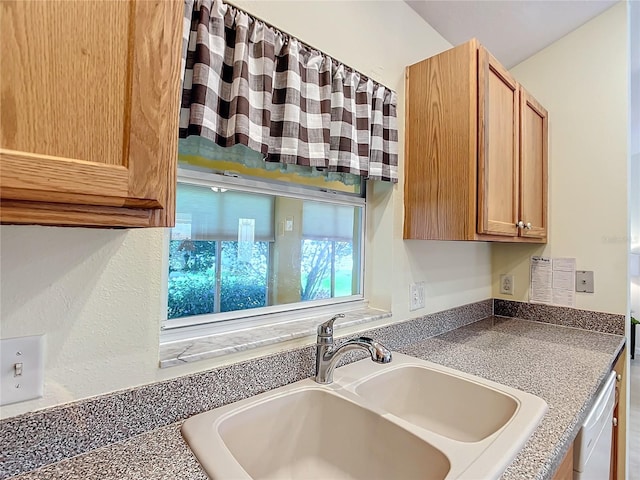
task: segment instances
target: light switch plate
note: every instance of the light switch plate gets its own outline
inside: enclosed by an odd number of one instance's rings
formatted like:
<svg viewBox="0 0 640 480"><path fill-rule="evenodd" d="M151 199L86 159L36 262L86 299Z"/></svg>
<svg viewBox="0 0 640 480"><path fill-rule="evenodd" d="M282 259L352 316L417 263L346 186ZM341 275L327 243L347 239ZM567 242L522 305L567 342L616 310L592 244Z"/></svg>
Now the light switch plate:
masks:
<svg viewBox="0 0 640 480"><path fill-rule="evenodd" d="M294 223L293 217L287 217L285 220L285 231L287 232L291 232L293 231Z"/></svg>
<svg viewBox="0 0 640 480"><path fill-rule="evenodd" d="M576 271L576 292L594 293L594 271Z"/></svg>
<svg viewBox="0 0 640 480"><path fill-rule="evenodd" d="M5 405L42 397L44 384L44 335L12 338L0 340L0 405Z"/></svg>

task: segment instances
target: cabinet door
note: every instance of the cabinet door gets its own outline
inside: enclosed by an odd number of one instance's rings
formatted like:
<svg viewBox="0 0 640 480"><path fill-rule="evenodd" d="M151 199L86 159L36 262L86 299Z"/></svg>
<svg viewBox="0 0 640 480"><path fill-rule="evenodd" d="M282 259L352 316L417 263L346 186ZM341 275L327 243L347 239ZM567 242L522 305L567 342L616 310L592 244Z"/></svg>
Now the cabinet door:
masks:
<svg viewBox="0 0 640 480"><path fill-rule="evenodd" d="M2 110L0 126L0 182L2 203L1 222L84 225L133 226L172 225L174 220L177 130L179 100L182 6L180 2L159 0L99 1L3 1L1 5L2 73Z"/></svg>
<svg viewBox="0 0 640 480"><path fill-rule="evenodd" d="M520 152L520 218L527 227L520 230L521 236L543 238L547 237L547 184L548 112L527 92L521 86L520 93L520 110L521 114L520 125L520 139L521 143Z"/></svg>
<svg viewBox="0 0 640 480"><path fill-rule="evenodd" d="M574 475L573 467L574 447L573 442L553 477L553 480L573 480L573 473Z"/></svg>
<svg viewBox="0 0 640 480"><path fill-rule="evenodd" d="M478 233L517 237L518 233L516 225L518 221L519 183L518 152L519 118L518 85L515 80L483 47L478 50L478 100L479 114L478 139Z"/></svg>

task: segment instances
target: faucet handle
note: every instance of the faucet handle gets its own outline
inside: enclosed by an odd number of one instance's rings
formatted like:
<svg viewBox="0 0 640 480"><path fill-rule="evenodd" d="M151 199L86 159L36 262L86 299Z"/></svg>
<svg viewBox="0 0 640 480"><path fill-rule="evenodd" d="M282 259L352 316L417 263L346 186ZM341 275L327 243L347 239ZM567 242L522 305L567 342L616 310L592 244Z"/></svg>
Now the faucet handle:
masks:
<svg viewBox="0 0 640 480"><path fill-rule="evenodd" d="M318 336L329 337L333 337L333 325L336 319L340 318L344 318L346 316L341 313L334 316L329 320L325 322L318 326L317 331Z"/></svg>

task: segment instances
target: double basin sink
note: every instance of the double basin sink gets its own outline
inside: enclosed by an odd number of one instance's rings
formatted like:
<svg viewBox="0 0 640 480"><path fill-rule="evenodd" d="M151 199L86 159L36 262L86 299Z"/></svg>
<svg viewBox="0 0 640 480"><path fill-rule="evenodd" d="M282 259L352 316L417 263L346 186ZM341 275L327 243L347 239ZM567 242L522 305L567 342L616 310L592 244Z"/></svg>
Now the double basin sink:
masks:
<svg viewBox="0 0 640 480"><path fill-rule="evenodd" d="M335 370L333 383L324 386L307 379L191 417L183 425L181 432L209 477L216 480L239 479L486 479L499 478L535 429L547 409L545 401L527 393L433 363L396 353L391 364L377 365L365 359Z"/></svg>

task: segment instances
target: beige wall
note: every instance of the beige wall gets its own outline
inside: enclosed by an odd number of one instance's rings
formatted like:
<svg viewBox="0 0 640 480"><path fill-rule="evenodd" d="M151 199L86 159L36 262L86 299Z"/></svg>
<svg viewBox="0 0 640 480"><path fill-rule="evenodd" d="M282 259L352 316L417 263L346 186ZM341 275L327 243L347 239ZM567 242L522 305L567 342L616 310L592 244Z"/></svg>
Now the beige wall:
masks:
<svg viewBox="0 0 640 480"><path fill-rule="evenodd" d="M531 247L515 245L497 245L492 248L493 296L528 301L529 275L529 256L542 254L553 257L576 257L579 270L593 270L595 277L595 294L577 294L576 304L578 308L624 314L627 309L627 247L628 231L627 180L628 102L627 18L625 2L621 2L588 23L512 69L512 74L549 110L549 243L544 247ZM512 297L499 295L499 276L503 273L514 273L516 294Z"/></svg>
<svg viewBox="0 0 640 480"><path fill-rule="evenodd" d="M45 333L47 347L44 398L3 407L0 415L7 417L27 411L81 398L177 376L245 358L246 354L161 370L158 366L158 336L163 309L162 303L164 230L113 230L4 226L0 229L1 255L0 282L0 336L4 338ZM491 294L491 257L489 244L402 241L402 187L378 183L371 189L366 248L366 294L374 305L393 309L394 321L488 298ZM403 2L300 2L236 2L247 10L393 88L399 92L400 139L403 135L403 67L451 46ZM413 281L425 281L427 289L427 308L409 314L408 286Z"/></svg>

